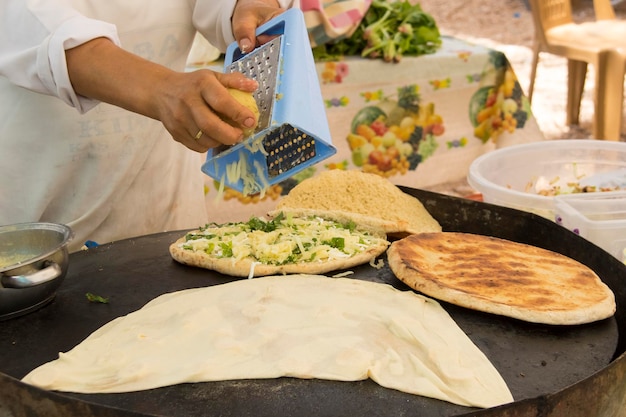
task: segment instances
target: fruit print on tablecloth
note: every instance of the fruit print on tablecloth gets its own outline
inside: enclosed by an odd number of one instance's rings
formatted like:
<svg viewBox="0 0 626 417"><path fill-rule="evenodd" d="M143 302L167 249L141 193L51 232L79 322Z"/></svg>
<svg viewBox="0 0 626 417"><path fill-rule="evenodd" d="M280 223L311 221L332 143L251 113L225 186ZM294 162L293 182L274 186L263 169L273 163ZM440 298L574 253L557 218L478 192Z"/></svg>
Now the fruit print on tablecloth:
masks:
<svg viewBox="0 0 626 417"><path fill-rule="evenodd" d="M481 75L479 82L484 83L487 79L489 84L479 87L471 98L469 106L469 114L470 120L474 127L474 136L485 143L491 140L495 143L503 132L513 133L517 129L523 129L531 113L529 100L524 94L520 84L510 64L504 55L497 51L491 51L488 66ZM469 82L477 79L468 77Z"/></svg>
<svg viewBox="0 0 626 417"><path fill-rule="evenodd" d="M435 112L435 103L422 103L418 85L412 84L397 88L395 96L387 96L380 90L360 93L368 105L359 110L352 120L350 132L346 138L351 152L352 163L363 171L377 174L386 177L405 174L416 169L420 163L432 155L439 146L435 137L442 136L445 131L443 118Z"/></svg>

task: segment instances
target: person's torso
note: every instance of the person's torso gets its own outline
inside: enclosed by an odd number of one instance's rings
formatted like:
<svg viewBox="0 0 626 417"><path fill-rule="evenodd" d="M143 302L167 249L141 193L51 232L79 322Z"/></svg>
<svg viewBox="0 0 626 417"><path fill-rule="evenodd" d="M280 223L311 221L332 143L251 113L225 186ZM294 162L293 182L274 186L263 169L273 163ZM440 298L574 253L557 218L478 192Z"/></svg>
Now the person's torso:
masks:
<svg viewBox="0 0 626 417"><path fill-rule="evenodd" d="M200 218L205 207L190 207L184 199L198 203L202 185L199 169L200 155L193 153L174 141L159 122L114 106L102 103L83 115L54 97L41 95L12 85L5 78L0 78L0 169L5 177L0 183L0 223L13 223L21 221L54 221L68 224L81 230L77 240L129 236L180 225L180 217ZM66 0L87 17L107 21L116 25L123 48L142 57L182 72L195 32L191 20L192 9L188 0L168 1L108 1Z"/></svg>

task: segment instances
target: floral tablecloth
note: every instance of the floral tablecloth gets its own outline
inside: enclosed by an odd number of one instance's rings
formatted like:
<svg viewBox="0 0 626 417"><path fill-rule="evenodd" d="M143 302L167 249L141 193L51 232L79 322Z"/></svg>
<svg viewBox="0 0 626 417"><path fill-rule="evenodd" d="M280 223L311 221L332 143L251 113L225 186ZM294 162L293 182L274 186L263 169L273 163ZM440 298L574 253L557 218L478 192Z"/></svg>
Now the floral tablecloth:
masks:
<svg viewBox="0 0 626 417"><path fill-rule="evenodd" d="M514 144L545 140L531 112L529 104L505 55L501 52L449 37L444 37L442 46L436 54L405 58L397 64L353 57L334 62L320 62L316 64L333 144L338 150L334 156L273 187L263 196L244 196L233 190L227 190L218 197L217 185L207 176L207 204L212 220L216 222L246 220L252 215L263 215L275 206L278 199L303 179L327 169L358 169L387 177L395 184L423 188L460 180L466 177L471 163L479 155L497 148Z"/></svg>

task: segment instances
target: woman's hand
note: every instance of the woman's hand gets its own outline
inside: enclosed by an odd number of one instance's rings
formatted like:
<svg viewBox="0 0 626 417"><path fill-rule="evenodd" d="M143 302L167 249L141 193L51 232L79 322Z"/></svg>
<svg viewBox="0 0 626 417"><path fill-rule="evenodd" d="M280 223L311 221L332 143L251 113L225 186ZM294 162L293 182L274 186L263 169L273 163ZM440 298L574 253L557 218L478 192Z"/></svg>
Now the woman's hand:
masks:
<svg viewBox="0 0 626 417"><path fill-rule="evenodd" d="M161 85L161 90L157 95L158 101L156 106L157 118L162 122L173 138L191 149L202 152L222 144L232 145L243 140L243 132L241 128L234 127L224 120L232 121L237 126L248 128L253 127L256 122L255 115L247 108L235 100L226 89L233 88L248 92L254 92L258 86L257 82L238 73L223 74L207 70L198 70L190 73L178 73L174 72L164 79Z"/></svg>
<svg viewBox="0 0 626 417"><path fill-rule="evenodd" d="M242 52L250 52L256 45L266 43L270 38L262 36L257 38L255 34L257 27L284 12L276 0L238 0L233 13L232 20L233 33Z"/></svg>
<svg viewBox="0 0 626 417"><path fill-rule="evenodd" d="M234 88L249 92L255 91L258 86L256 82L239 73L224 74L206 70L190 72L177 72L139 57L120 48L106 38L98 38L66 51L68 70L73 87L78 94L112 104L161 121L175 140L195 151L204 152L221 144L231 145L243 140L243 129L232 126L223 120L232 121L235 126L250 127L255 121L253 112L240 104L228 93L227 88Z"/></svg>
<svg viewBox="0 0 626 417"><path fill-rule="evenodd" d="M252 93L258 86L257 82L239 73L224 74L204 69L191 72L177 72L149 61L122 49L106 38L98 38L66 51L67 66L72 85L78 94L112 104L161 121L174 139L192 150L203 152L222 144L232 145L243 140L243 128L253 127L255 121L255 115L231 96L226 88L233 88ZM249 52L259 43L263 43L270 39L254 36L257 27L283 12L276 0L238 0L232 16L233 33L242 51Z"/></svg>

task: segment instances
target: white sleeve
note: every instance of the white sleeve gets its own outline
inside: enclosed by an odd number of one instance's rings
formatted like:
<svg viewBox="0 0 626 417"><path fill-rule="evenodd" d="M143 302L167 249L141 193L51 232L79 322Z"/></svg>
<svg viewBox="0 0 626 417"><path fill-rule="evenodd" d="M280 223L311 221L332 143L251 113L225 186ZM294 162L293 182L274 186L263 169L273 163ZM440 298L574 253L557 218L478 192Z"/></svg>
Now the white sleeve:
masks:
<svg viewBox="0 0 626 417"><path fill-rule="evenodd" d="M229 44L235 41L232 29L231 18L236 4L236 0L222 0L220 6L216 6L217 0L197 0L193 12L193 24L198 30L210 43L221 51L224 52ZM292 7L299 7L299 0L278 0L281 7L286 9Z"/></svg>
<svg viewBox="0 0 626 417"><path fill-rule="evenodd" d="M65 57L65 50L75 47L98 37L107 37L115 43L120 44L115 26L106 22L90 19L79 13L74 9L65 5L63 1L3 0L3 6L0 10L0 74L16 85L40 93L55 96L82 113L95 106L98 101L77 95L70 82Z"/></svg>

